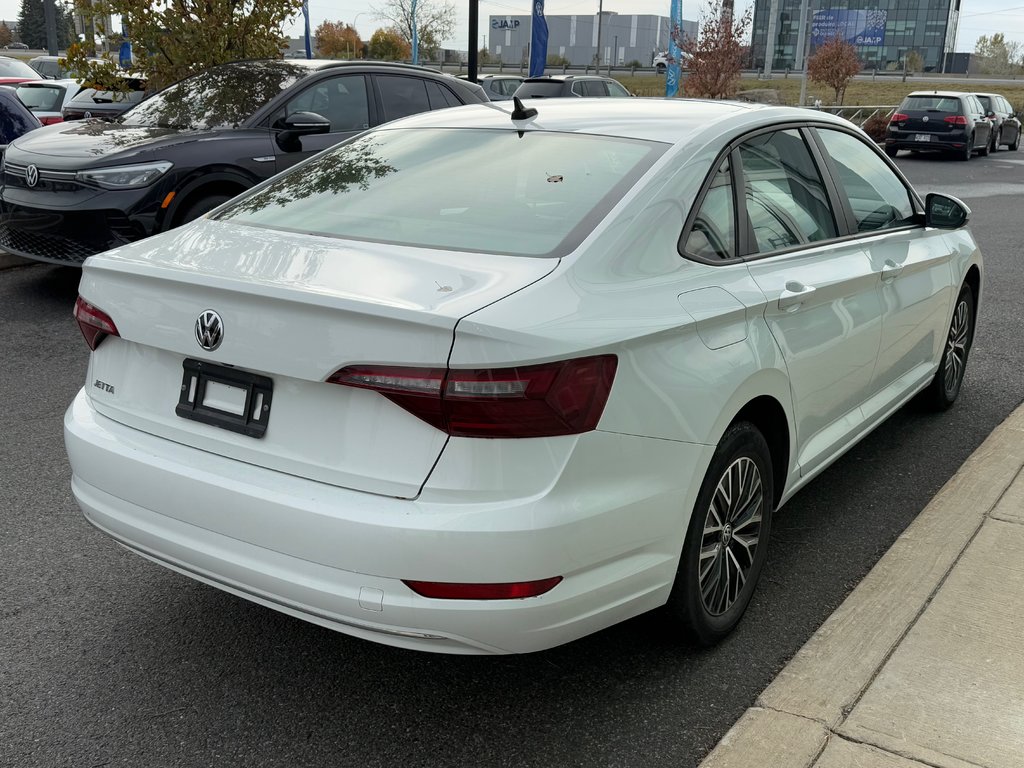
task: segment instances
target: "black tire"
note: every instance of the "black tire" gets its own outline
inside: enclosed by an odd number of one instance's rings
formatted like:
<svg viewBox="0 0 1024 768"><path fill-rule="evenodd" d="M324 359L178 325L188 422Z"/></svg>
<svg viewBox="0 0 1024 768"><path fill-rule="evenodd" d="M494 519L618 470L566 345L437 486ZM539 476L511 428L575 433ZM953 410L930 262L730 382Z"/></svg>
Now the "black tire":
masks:
<svg viewBox="0 0 1024 768"><path fill-rule="evenodd" d="M957 399L962 385L970 350L972 345L975 323L975 299L970 286L963 285L956 302L938 369L930 385L922 394L923 403L931 410L942 411L949 409Z"/></svg>
<svg viewBox="0 0 1024 768"><path fill-rule="evenodd" d="M898 148L894 147L886 146L884 149L885 153L891 158L896 158L899 152Z"/></svg>
<svg viewBox="0 0 1024 768"><path fill-rule="evenodd" d="M1020 134L1020 129L1018 129L1017 134L1013 143L1009 146L1009 150L1013 151L1017 151L1019 148L1021 139Z"/></svg>
<svg viewBox="0 0 1024 768"><path fill-rule="evenodd" d="M998 152L1001 142L1001 129L994 133L990 147L990 152Z"/></svg>
<svg viewBox="0 0 1024 768"><path fill-rule="evenodd" d="M968 161L972 158L973 150L974 137L972 134L965 144L964 148L955 155L957 160L964 161Z"/></svg>
<svg viewBox="0 0 1024 768"><path fill-rule="evenodd" d="M771 459L767 443L758 429L748 422L739 422L729 428L719 443L702 484L688 528L676 577L665 611L672 627L700 645L709 646L726 637L740 620L750 601L767 555L774 495ZM750 494L732 492L732 500L719 487L726 482L734 489L745 482L749 484ZM743 575L742 582L732 574Z"/></svg>
<svg viewBox="0 0 1024 768"><path fill-rule="evenodd" d="M196 219L232 198L230 195L220 194L215 194L202 197L190 203L183 211L180 215L178 221L179 225L187 223Z"/></svg>
<svg viewBox="0 0 1024 768"><path fill-rule="evenodd" d="M991 142L992 138L990 132L990 135L986 141L985 145L981 148L977 150L980 157L985 157L989 155L991 147Z"/></svg>

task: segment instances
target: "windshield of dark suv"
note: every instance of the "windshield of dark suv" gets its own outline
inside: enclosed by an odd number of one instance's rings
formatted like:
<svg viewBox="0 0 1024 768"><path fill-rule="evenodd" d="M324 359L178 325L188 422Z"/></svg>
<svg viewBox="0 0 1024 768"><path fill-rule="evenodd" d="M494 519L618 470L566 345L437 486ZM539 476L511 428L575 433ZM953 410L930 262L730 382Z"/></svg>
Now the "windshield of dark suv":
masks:
<svg viewBox="0 0 1024 768"><path fill-rule="evenodd" d="M305 66L284 61L253 61L235 63L216 67L174 84L150 97L124 114L120 121L124 125L199 130L238 127L273 98L312 71Z"/></svg>

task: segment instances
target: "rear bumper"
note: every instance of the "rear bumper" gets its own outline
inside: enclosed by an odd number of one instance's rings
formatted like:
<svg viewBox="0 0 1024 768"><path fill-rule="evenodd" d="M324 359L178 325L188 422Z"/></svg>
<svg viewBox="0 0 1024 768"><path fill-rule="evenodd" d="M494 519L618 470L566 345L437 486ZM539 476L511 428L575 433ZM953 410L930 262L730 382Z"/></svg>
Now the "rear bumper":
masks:
<svg viewBox="0 0 1024 768"><path fill-rule="evenodd" d="M395 499L343 489L248 465L138 432L97 414L81 392L65 415L65 437L73 472L72 490L88 521L123 545L167 567L260 604L351 635L405 648L450 653L520 653L552 648L663 604L670 591L698 478L710 457L711 447L596 432L581 436L579 466L570 461L552 487L529 498L441 503ZM421 597L405 586L401 579L473 582L525 581L563 575L563 582L541 597L515 600L438 600ZM607 454L609 465L589 468ZM609 470L617 462L621 475Z"/></svg>
<svg viewBox="0 0 1024 768"><path fill-rule="evenodd" d="M890 131L885 140L885 145L890 148L905 149L912 149L922 151L951 151L962 149L971 137L963 131L953 131L946 133L925 133L910 131ZM930 138L926 141L919 141L916 137L926 135Z"/></svg>

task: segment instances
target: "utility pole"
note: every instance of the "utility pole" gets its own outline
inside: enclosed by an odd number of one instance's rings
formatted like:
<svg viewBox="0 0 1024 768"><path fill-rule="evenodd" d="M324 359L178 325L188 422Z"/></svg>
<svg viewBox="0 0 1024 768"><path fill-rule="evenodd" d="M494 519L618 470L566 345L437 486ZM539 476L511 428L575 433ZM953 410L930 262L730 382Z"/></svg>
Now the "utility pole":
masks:
<svg viewBox="0 0 1024 768"><path fill-rule="evenodd" d="M599 6L597 22L597 42L596 61L597 69L600 70L601 56L601 37L603 13L603 0L599 0Z"/></svg>
<svg viewBox="0 0 1024 768"><path fill-rule="evenodd" d="M775 39L777 22L779 14L779 0L772 0L770 7L765 48L764 77L771 80L772 68L775 56L776 44Z"/></svg>
<svg viewBox="0 0 1024 768"><path fill-rule="evenodd" d="M55 0L43 0L44 20L47 46L49 55L54 56L58 54L58 48L56 24L56 15Z"/></svg>
<svg viewBox="0 0 1024 768"><path fill-rule="evenodd" d="M800 48L798 54L802 61L801 88L798 106L804 106L806 101L807 79L807 56L808 38L804 24L802 22L800 32ZM813 18L813 0L804 0L801 16L802 21L806 14L810 23Z"/></svg>
<svg viewBox="0 0 1024 768"><path fill-rule="evenodd" d="M805 67L805 42L807 23L809 0L802 0L797 43L795 54L794 68L798 70L803 71Z"/></svg>
<svg viewBox="0 0 1024 768"><path fill-rule="evenodd" d="M470 82L478 83L478 53L477 42L480 38L479 31L479 0L469 0L469 25L468 78Z"/></svg>

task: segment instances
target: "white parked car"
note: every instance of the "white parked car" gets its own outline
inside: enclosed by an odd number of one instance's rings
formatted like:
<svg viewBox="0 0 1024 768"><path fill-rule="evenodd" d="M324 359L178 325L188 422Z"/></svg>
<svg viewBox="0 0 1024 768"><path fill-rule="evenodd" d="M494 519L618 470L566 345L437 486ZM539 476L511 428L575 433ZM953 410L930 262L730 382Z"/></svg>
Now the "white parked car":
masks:
<svg viewBox="0 0 1024 768"><path fill-rule="evenodd" d="M48 79L23 83L16 86L17 94L20 99L40 121L43 126L63 122L62 111L65 105L71 101L82 89L78 81L71 79L57 80Z"/></svg>
<svg viewBox="0 0 1024 768"><path fill-rule="evenodd" d="M923 200L870 140L845 120L801 110L713 101L545 100L536 111L487 104L424 114L381 127L280 174L189 225L86 260L75 313L92 353L86 382L64 421L75 496L90 522L126 547L169 568L277 610L356 636L415 649L459 653L529 652L563 643L659 607L667 629L712 644L739 622L763 567L773 511L916 394L940 410L954 403L963 381L982 284L982 261L961 202L938 194Z"/></svg>

